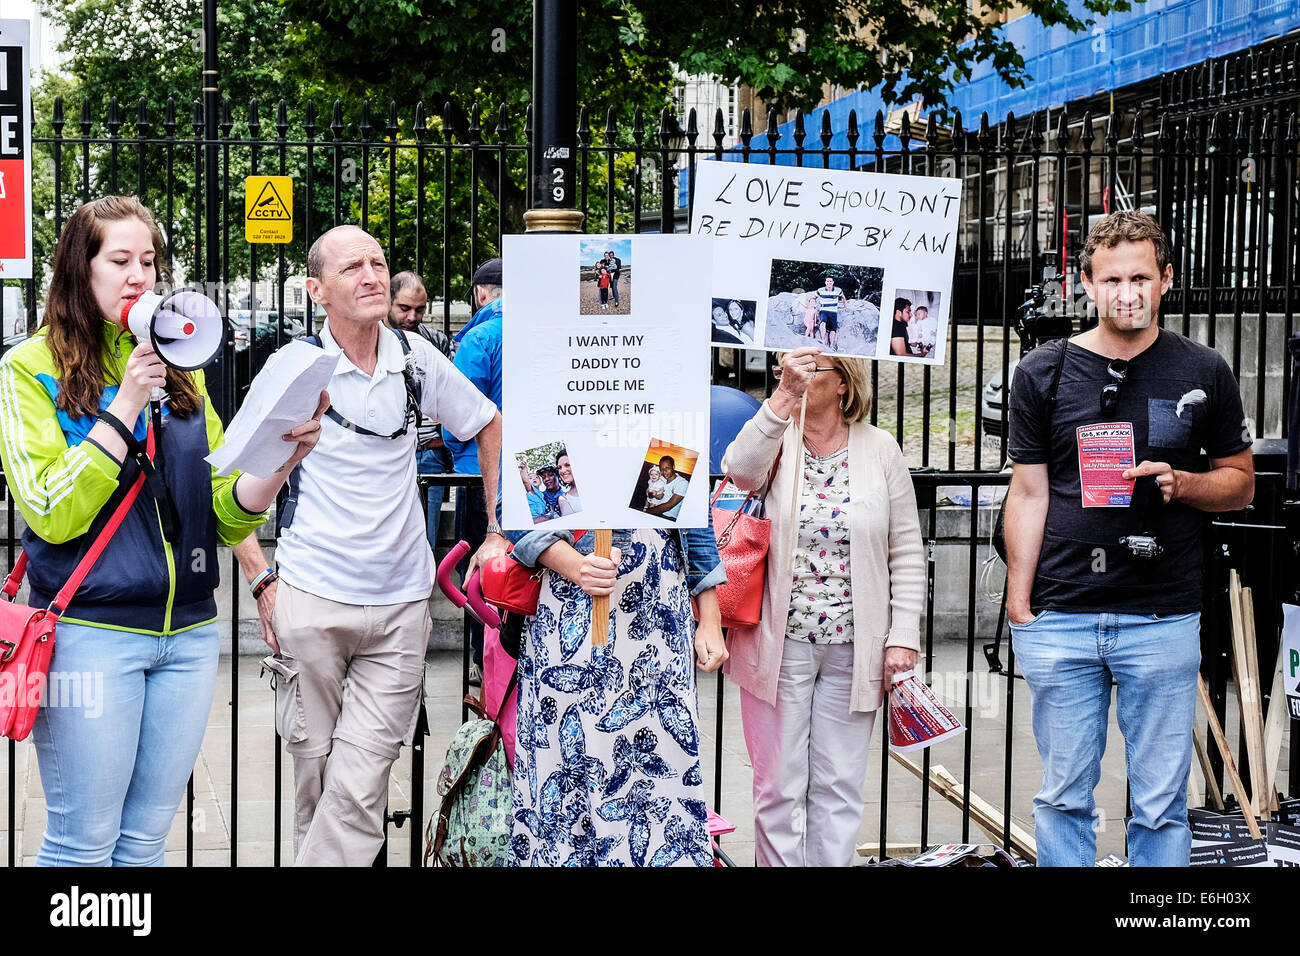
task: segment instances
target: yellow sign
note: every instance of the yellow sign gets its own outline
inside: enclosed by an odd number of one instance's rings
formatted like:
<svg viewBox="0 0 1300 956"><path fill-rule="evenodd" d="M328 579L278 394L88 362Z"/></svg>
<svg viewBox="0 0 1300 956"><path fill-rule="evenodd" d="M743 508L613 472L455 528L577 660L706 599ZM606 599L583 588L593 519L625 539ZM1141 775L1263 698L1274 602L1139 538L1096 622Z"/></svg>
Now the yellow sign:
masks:
<svg viewBox="0 0 1300 956"><path fill-rule="evenodd" d="M250 243L288 243L292 240L293 222L292 178L285 176L250 176L245 179L245 228L246 240Z"/></svg>

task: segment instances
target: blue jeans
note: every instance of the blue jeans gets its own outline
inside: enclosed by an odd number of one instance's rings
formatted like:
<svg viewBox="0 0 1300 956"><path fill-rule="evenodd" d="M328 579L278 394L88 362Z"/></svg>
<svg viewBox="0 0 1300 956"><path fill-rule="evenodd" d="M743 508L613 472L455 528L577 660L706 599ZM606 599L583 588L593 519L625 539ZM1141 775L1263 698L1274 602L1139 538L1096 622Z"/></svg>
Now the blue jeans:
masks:
<svg viewBox="0 0 1300 956"><path fill-rule="evenodd" d="M199 752L212 703L219 653L219 632L214 622L166 638L59 622L47 698L37 717L33 732L47 808L47 823L37 860L37 866L162 866L165 842Z"/></svg>
<svg viewBox="0 0 1300 956"><path fill-rule="evenodd" d="M451 473L453 469L452 457L449 451L444 447L417 450L417 474L424 475ZM445 487L430 485L427 490L426 534L431 548L436 550L439 525L442 506L447 491Z"/></svg>
<svg viewBox="0 0 1300 956"><path fill-rule="evenodd" d="M619 304L618 281L618 277L611 276L610 290L615 304Z"/></svg>
<svg viewBox="0 0 1300 956"><path fill-rule="evenodd" d="M1100 778L1100 763L1106 743L1112 674L1117 684L1118 725L1124 738L1132 811L1127 830L1130 861L1133 866L1188 866L1190 849L1186 802L1200 658L1199 613L1168 615L1069 613L1048 610L1021 626L1012 626L1015 656L1031 692L1033 730L1044 767L1043 788L1033 801L1039 866L1094 866L1096 855L1094 790Z"/></svg>

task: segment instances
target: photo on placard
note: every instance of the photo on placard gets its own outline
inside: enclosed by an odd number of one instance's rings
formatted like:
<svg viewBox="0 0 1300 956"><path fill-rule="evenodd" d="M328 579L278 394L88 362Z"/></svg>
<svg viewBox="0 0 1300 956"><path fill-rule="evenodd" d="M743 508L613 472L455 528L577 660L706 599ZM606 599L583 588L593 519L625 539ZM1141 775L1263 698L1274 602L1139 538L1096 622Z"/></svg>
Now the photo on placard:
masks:
<svg viewBox="0 0 1300 956"><path fill-rule="evenodd" d="M881 267L773 258L770 269L769 290L763 346L768 349L786 350L816 344L826 352L862 356L875 355L884 273Z"/></svg>
<svg viewBox="0 0 1300 956"><path fill-rule="evenodd" d="M918 358L930 358L942 336L939 324L942 293L937 291L897 289L894 298L888 353L895 356Z"/></svg>
<svg viewBox="0 0 1300 956"><path fill-rule="evenodd" d="M711 302L712 332L712 343L716 345L735 347L749 347L755 345L755 317L758 303L754 300L730 298L713 298Z"/></svg>
<svg viewBox="0 0 1300 956"><path fill-rule="evenodd" d="M632 240L626 237L599 236L583 239L579 244L579 315L630 315L632 299L631 280L632 257L631 252Z"/></svg>
<svg viewBox="0 0 1300 956"><path fill-rule="evenodd" d="M520 492L525 496L534 524L541 524L553 519L582 511L576 479L564 441L554 441L516 454Z"/></svg>
<svg viewBox="0 0 1300 956"><path fill-rule="evenodd" d="M629 508L673 520L677 519L699 457L699 452L656 439L651 441L642 462L629 504Z"/></svg>

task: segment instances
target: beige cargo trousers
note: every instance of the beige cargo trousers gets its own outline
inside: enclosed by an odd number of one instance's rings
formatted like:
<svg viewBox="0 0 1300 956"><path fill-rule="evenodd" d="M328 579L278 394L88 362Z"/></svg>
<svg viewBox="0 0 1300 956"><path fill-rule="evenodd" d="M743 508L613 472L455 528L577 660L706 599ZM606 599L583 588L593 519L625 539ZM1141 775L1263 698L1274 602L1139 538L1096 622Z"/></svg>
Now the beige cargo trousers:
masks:
<svg viewBox="0 0 1300 956"><path fill-rule="evenodd" d="M294 841L296 866L371 866L382 846L390 770L403 745L410 745L423 695L424 661L431 624L427 600L388 605L351 605L328 600L279 581L272 623L282 654L266 662L276 673L276 727L294 761L295 805Z"/></svg>

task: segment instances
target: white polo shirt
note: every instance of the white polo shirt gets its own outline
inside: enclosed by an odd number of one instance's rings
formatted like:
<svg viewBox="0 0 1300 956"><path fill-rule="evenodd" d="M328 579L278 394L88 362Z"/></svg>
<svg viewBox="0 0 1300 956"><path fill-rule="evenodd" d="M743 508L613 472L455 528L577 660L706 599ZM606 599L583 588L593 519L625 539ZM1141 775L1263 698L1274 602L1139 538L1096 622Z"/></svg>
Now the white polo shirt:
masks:
<svg viewBox="0 0 1300 956"><path fill-rule="evenodd" d="M415 423L399 438L367 436L347 429L325 416L320 441L300 465L298 503L290 525L279 537L277 552L280 576L293 587L342 604L383 605L428 599L434 582L435 567L426 536L426 521L416 491ZM422 376L421 413L446 425L454 434L474 436L491 421L497 409L452 363L419 335L406 335L411 351L404 357L398 337L386 326L379 329L378 359L374 375L366 375L350 361L333 338L327 323L320 333L323 349L341 356L328 388L332 407L348 421L385 436L401 428L407 400L402 370L409 359L418 380Z"/></svg>

